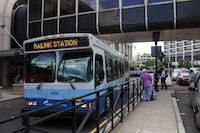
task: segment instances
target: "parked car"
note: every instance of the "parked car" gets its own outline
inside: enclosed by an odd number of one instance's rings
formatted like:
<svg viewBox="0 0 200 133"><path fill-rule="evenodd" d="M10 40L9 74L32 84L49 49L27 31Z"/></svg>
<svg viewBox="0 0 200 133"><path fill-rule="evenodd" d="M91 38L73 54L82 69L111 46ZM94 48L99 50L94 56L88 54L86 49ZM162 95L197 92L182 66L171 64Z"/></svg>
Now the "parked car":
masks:
<svg viewBox="0 0 200 133"><path fill-rule="evenodd" d="M130 76L139 76L143 73L142 72L139 67L130 67Z"/></svg>
<svg viewBox="0 0 200 133"><path fill-rule="evenodd" d="M189 69L192 70L193 70L194 73L200 72L200 68L194 67Z"/></svg>
<svg viewBox="0 0 200 133"><path fill-rule="evenodd" d="M194 112L194 120L197 128L200 132L200 72L198 72L194 74L190 83L189 88L189 93L190 105Z"/></svg>
<svg viewBox="0 0 200 133"><path fill-rule="evenodd" d="M176 78L176 82L180 85L189 85L188 79L189 79L190 72L188 71L180 71L177 76Z"/></svg>
<svg viewBox="0 0 200 133"><path fill-rule="evenodd" d="M178 74L181 70L182 69L174 69L172 73L172 76L171 77L173 81L175 81Z"/></svg>
<svg viewBox="0 0 200 133"><path fill-rule="evenodd" d="M147 68L147 72L150 73L154 73L154 70L151 68Z"/></svg>

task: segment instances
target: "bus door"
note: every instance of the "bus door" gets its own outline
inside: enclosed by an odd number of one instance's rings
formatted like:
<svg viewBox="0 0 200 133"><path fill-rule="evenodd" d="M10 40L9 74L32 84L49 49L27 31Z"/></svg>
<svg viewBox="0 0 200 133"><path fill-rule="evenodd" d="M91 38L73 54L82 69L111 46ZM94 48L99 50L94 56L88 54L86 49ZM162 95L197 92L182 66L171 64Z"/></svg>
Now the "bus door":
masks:
<svg viewBox="0 0 200 133"><path fill-rule="evenodd" d="M104 84L105 78L104 66L104 62L103 59L104 61L103 57L105 57L101 54L95 54L95 88L102 84L103 82Z"/></svg>

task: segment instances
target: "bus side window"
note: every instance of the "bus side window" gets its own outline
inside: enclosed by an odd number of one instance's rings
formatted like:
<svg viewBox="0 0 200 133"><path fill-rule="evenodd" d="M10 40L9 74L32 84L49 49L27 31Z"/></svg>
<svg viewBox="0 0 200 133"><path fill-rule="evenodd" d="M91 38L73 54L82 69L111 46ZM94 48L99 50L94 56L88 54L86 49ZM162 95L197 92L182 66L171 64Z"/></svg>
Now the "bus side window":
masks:
<svg viewBox="0 0 200 133"><path fill-rule="evenodd" d="M124 76L124 62L122 62L121 66L122 76Z"/></svg>
<svg viewBox="0 0 200 133"><path fill-rule="evenodd" d="M103 59L101 55L96 55L95 58L95 85L97 86L101 84L101 83L104 79L103 63Z"/></svg>
<svg viewBox="0 0 200 133"><path fill-rule="evenodd" d="M108 58L106 58L106 68L107 80L110 81L112 80L112 68L111 70L112 66L112 60Z"/></svg>

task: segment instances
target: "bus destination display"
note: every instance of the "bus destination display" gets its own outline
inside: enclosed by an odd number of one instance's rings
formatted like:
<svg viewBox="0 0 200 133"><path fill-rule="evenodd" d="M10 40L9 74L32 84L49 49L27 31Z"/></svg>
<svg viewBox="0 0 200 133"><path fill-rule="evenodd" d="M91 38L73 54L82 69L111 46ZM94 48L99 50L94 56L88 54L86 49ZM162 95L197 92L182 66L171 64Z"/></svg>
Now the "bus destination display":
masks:
<svg viewBox="0 0 200 133"><path fill-rule="evenodd" d="M25 44L25 51L36 51L45 50L54 49L67 48L78 47L89 46L89 41L87 37L78 37L74 38L66 38L52 39L39 41L31 43L29 43Z"/></svg>

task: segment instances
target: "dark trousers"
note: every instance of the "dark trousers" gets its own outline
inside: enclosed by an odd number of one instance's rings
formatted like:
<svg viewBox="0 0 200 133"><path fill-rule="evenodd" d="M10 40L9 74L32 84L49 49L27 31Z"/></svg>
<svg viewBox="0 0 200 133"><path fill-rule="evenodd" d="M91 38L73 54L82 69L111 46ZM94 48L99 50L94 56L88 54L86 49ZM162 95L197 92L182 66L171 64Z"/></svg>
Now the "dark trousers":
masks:
<svg viewBox="0 0 200 133"><path fill-rule="evenodd" d="M162 90L164 85L165 85L165 89L167 89L166 80L165 82L166 78L161 78Z"/></svg>

